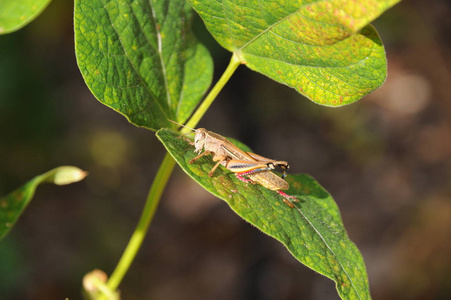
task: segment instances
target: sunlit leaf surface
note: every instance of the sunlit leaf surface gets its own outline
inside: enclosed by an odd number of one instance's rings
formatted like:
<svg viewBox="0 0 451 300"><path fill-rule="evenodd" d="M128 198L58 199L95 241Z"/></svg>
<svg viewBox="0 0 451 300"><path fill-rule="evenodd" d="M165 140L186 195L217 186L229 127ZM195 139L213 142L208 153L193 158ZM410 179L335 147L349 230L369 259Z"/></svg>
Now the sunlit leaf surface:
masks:
<svg viewBox="0 0 451 300"><path fill-rule="evenodd" d="M188 0L204 21L208 29L219 43L228 50L236 53L246 66L294 89L319 104L330 106L340 106L354 102L380 86L386 78L386 60L383 45L375 29L369 23L400 0L381 0L359 1L352 0L282 1L196 0Z"/></svg>
<svg viewBox="0 0 451 300"><path fill-rule="evenodd" d="M52 0L0 0L0 34L8 33L13 32L20 29L33 20L44 10L51 1Z"/></svg>
<svg viewBox="0 0 451 300"><path fill-rule="evenodd" d="M211 178L207 175L214 165L211 156L204 156L191 164L187 162L197 155L193 152L194 147L182 138L177 138L179 133L163 129L157 132L158 137L183 170L200 185L208 191L227 202L234 212L265 233L281 242L301 263L335 281L338 292L343 299L370 299L367 277L363 259L357 248L349 238L343 225L338 208L333 199L324 188L310 176L304 174L290 175L287 179L290 185L287 193L300 199L295 208L291 208L283 202L283 198L278 193L251 183L244 183L236 178L233 173L220 166Z"/></svg>
<svg viewBox="0 0 451 300"><path fill-rule="evenodd" d="M122 1L96 0L76 0L74 17L75 27L75 46L78 65L87 85L98 100L125 116L133 124L155 130L165 126L170 126L169 119L184 123L193 111L211 82L212 72L212 60L206 48L197 41L191 31L192 8L183 0L164 1L126 0Z"/></svg>

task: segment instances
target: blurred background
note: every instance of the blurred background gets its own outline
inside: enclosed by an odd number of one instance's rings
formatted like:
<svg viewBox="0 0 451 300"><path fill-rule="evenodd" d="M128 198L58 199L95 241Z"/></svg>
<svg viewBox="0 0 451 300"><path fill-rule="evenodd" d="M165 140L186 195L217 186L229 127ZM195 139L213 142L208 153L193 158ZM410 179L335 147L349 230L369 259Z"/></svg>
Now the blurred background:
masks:
<svg viewBox="0 0 451 300"><path fill-rule="evenodd" d="M451 3L444 0L429 1L411 0L399 4L374 22L386 47L388 62L388 79L382 87L355 104L336 109L316 105L290 89L243 67L239 68L199 125L243 141L258 153L291 162L291 173L308 173L317 179L331 194L339 205L348 234L362 252L366 263L373 299L451 299L451 54ZM61 187L46 185L39 188L34 199L10 235L0 243L0 299L79 299L83 274L97 268L111 274L135 227L151 183L165 151L151 131L134 127L121 116L97 101L85 85L75 62L71 1L53 1L40 17L20 31L0 37L0 195L4 195L33 177L59 165L74 165L90 172L82 183ZM120 288L125 299L338 299L333 282L298 263L281 244L261 233L234 214L225 203L203 190L176 167L142 248ZM194 25L197 34L210 50L215 60L215 82L226 68L231 55L211 39L198 18Z"/></svg>

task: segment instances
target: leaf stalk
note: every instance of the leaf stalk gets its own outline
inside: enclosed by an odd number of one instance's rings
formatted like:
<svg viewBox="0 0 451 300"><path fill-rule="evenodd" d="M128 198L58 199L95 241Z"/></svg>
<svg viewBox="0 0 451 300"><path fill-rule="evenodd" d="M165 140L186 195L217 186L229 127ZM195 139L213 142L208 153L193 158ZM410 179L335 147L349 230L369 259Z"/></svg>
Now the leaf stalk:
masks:
<svg viewBox="0 0 451 300"><path fill-rule="evenodd" d="M175 165L175 160L167 152L159 168L149 191L144 208L139 221L119 262L108 281L106 286L111 290L116 290L132 263L137 254L151 223L165 187L172 172ZM234 52L228 66L221 77L212 89L187 123L186 126L195 128L214 100L233 74L242 61L237 56ZM107 299L105 293L97 299ZM182 128L181 132L185 133L190 130L186 128Z"/></svg>
<svg viewBox="0 0 451 300"><path fill-rule="evenodd" d="M228 81L233 74L237 68L241 63L241 61L236 53L234 53L230 61L228 66L221 77L198 108L191 118L186 124L187 127L195 128L205 113L216 98L219 93ZM182 128L181 133L186 133L190 131L186 128Z"/></svg>
<svg viewBox="0 0 451 300"><path fill-rule="evenodd" d="M166 154L159 168L148 194L144 208L139 221L133 234L119 262L108 281L107 286L112 290L116 290L128 270L136 255L145 237L158 205L165 187L175 165L175 161L169 153Z"/></svg>

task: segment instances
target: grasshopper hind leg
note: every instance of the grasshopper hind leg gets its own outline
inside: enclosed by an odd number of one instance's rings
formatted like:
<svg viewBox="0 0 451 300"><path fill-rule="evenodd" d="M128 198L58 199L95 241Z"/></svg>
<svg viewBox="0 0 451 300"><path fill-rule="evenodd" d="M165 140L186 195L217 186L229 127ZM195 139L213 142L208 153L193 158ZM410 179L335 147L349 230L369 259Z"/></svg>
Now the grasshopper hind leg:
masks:
<svg viewBox="0 0 451 300"><path fill-rule="evenodd" d="M246 183L250 183L249 182L256 184L255 183L253 180L246 178L245 178L239 173L234 173L237 178L241 181Z"/></svg>
<svg viewBox="0 0 451 300"><path fill-rule="evenodd" d="M295 208L295 204L294 206L293 202L299 202L299 198L298 200L296 197L289 195L284 192L280 190L276 191L283 197L283 200L289 207L294 208Z"/></svg>

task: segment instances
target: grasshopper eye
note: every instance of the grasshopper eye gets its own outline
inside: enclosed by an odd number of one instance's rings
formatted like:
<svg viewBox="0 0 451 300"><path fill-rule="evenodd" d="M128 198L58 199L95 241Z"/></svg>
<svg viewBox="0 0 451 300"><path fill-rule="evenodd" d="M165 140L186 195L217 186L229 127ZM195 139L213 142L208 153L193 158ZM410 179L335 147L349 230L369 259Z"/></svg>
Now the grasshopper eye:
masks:
<svg viewBox="0 0 451 300"><path fill-rule="evenodd" d="M202 141L206 139L206 133L203 131L198 131L196 134L195 140L196 139L198 141Z"/></svg>
<svg viewBox="0 0 451 300"><path fill-rule="evenodd" d="M203 140L207 137L206 136L205 132L201 132L201 134L200 139Z"/></svg>

